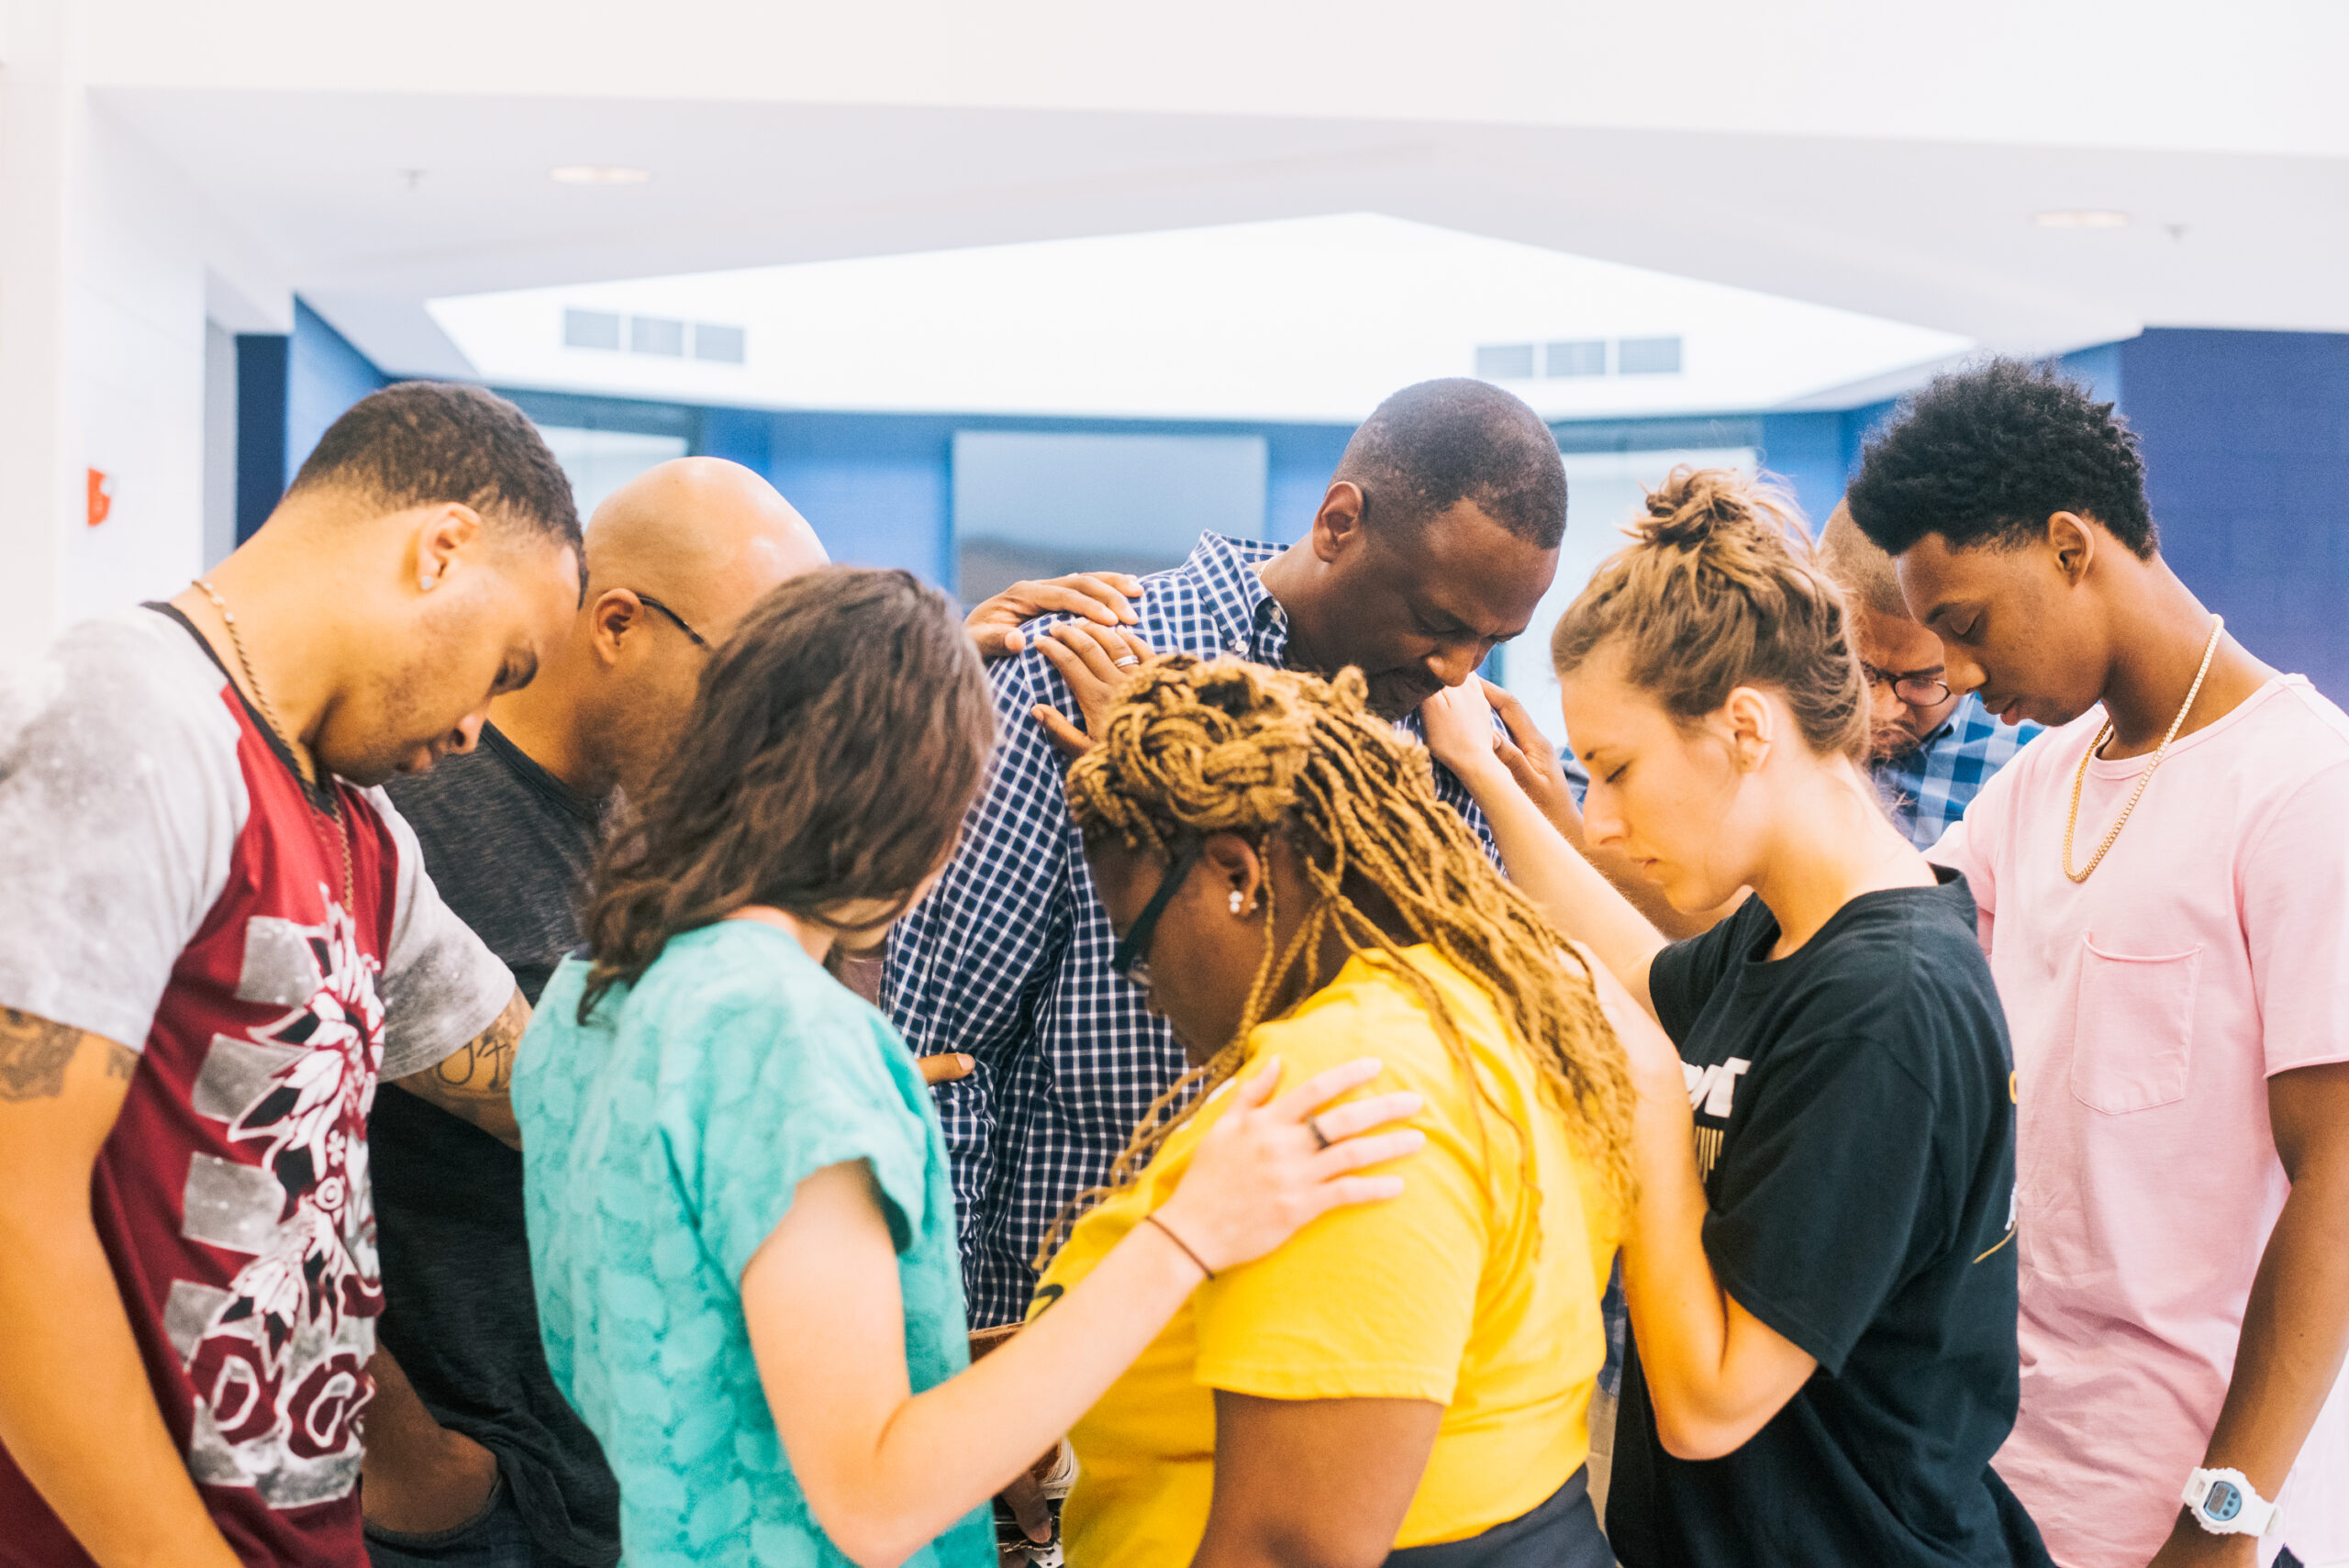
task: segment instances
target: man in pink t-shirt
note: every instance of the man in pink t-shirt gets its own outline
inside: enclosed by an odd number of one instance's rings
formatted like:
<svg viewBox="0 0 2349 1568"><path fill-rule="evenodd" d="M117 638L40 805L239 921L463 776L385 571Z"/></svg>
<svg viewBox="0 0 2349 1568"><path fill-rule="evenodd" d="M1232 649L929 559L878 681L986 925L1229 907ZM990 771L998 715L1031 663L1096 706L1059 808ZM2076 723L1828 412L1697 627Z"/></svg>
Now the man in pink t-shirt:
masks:
<svg viewBox="0 0 2349 1568"><path fill-rule="evenodd" d="M1967 876L2015 1043L2022 1407L1998 1464L2065 1568L2349 1562L2349 1391L2337 1391L2349 1326L2349 720L2301 677L2275 673L2232 640L2160 558L2134 437L2110 410L2049 371L2004 361L1934 382L1870 448L1848 501L1861 529L1894 555L1909 606L1944 643L1948 681L2005 719L2057 725L1987 786L1931 854Z"/></svg>

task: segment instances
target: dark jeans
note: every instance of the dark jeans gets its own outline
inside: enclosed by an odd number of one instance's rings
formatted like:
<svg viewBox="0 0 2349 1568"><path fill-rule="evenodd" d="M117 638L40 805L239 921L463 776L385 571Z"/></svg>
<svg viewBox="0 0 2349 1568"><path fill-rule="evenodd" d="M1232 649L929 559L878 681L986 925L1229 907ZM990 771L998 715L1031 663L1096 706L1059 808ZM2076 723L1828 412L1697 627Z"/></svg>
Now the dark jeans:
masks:
<svg viewBox="0 0 2349 1568"><path fill-rule="evenodd" d="M399 1532L369 1524L364 1533L372 1568L563 1568L559 1560L539 1551L501 1476L483 1510L468 1522L446 1530L426 1533Z"/></svg>
<svg viewBox="0 0 2349 1568"><path fill-rule="evenodd" d="M1385 1568L1613 1568L1614 1561L1587 1494L1587 1469L1580 1469L1536 1509L1464 1540L1397 1550L1385 1559Z"/></svg>

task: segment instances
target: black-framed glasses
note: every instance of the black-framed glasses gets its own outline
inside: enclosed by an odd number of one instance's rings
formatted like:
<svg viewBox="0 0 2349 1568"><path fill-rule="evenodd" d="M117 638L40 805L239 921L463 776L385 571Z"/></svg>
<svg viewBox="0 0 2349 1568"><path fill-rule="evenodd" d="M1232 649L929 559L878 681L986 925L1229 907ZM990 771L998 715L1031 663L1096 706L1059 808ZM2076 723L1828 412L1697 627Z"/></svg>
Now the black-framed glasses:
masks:
<svg viewBox="0 0 2349 1568"><path fill-rule="evenodd" d="M1871 685L1888 685L1901 701L1916 707L1932 707L1948 699L1953 690L1943 679L1917 673L1898 673L1883 670L1863 662L1863 674Z"/></svg>
<svg viewBox="0 0 2349 1568"><path fill-rule="evenodd" d="M639 592L634 595L641 604L657 611L674 623L697 647L707 649L713 646L675 611L655 597Z"/></svg>
<svg viewBox="0 0 2349 1568"><path fill-rule="evenodd" d="M1200 856L1202 844L1195 840L1177 853L1151 899L1117 945L1112 960L1113 972L1147 990L1150 984L1149 951L1157 923Z"/></svg>

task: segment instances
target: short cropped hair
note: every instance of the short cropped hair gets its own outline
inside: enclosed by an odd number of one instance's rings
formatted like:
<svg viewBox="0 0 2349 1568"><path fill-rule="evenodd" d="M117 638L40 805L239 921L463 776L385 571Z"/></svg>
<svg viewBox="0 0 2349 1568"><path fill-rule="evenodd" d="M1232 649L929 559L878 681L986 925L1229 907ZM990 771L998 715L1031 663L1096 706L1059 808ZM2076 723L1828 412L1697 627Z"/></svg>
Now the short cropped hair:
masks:
<svg viewBox="0 0 2349 1568"><path fill-rule="evenodd" d="M1865 535L1855 524L1848 506L1839 503L1821 532L1818 549L1818 560L1853 604L1879 615L1901 620L1911 618L1900 589L1891 557Z"/></svg>
<svg viewBox="0 0 2349 1568"><path fill-rule="evenodd" d="M317 493L342 492L389 511L451 502L470 506L494 526L527 530L584 555L581 526L570 481L537 429L517 406L479 387L417 380L378 390L351 406L328 428L285 493L289 498Z"/></svg>
<svg viewBox="0 0 2349 1568"><path fill-rule="evenodd" d="M2088 514L2138 557L2151 560L2159 544L2145 492L2138 439L2110 404L2092 401L2087 390L2049 365L2002 358L1939 377L1902 403L1890 427L1867 442L1859 473L1849 487L1846 502L1862 532L1896 557L1929 533L1939 533L1954 549L2018 544L2042 534L2048 517L2060 510Z"/></svg>
<svg viewBox="0 0 2349 1568"><path fill-rule="evenodd" d="M1370 527L1391 521L1413 528L1465 499L1503 528L1542 549L1555 549L1565 528L1568 484L1555 437L1537 414L1519 397L1491 384L1462 377L1418 383L1387 397L1354 432L1334 477L1355 484L1371 498Z"/></svg>

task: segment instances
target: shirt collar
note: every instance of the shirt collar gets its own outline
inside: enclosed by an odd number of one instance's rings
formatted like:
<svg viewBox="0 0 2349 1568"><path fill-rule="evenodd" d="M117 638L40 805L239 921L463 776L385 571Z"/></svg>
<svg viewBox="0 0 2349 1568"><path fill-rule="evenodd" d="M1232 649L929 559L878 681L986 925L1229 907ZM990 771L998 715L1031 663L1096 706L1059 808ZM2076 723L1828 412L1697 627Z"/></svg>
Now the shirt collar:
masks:
<svg viewBox="0 0 2349 1568"><path fill-rule="evenodd" d="M1204 601L1216 628L1218 645L1225 651L1265 663L1282 663L1286 652L1287 624L1286 613L1267 590L1257 569L1281 552L1284 547L1267 541L1237 539L1211 532L1203 532L1185 565L1205 586Z"/></svg>
<svg viewBox="0 0 2349 1568"><path fill-rule="evenodd" d="M1974 728L1973 710L1979 707L1978 698L1969 693L1960 697L1942 724L1927 736L1898 755L1904 757L1924 753L1954 738L1962 739L1969 737Z"/></svg>

